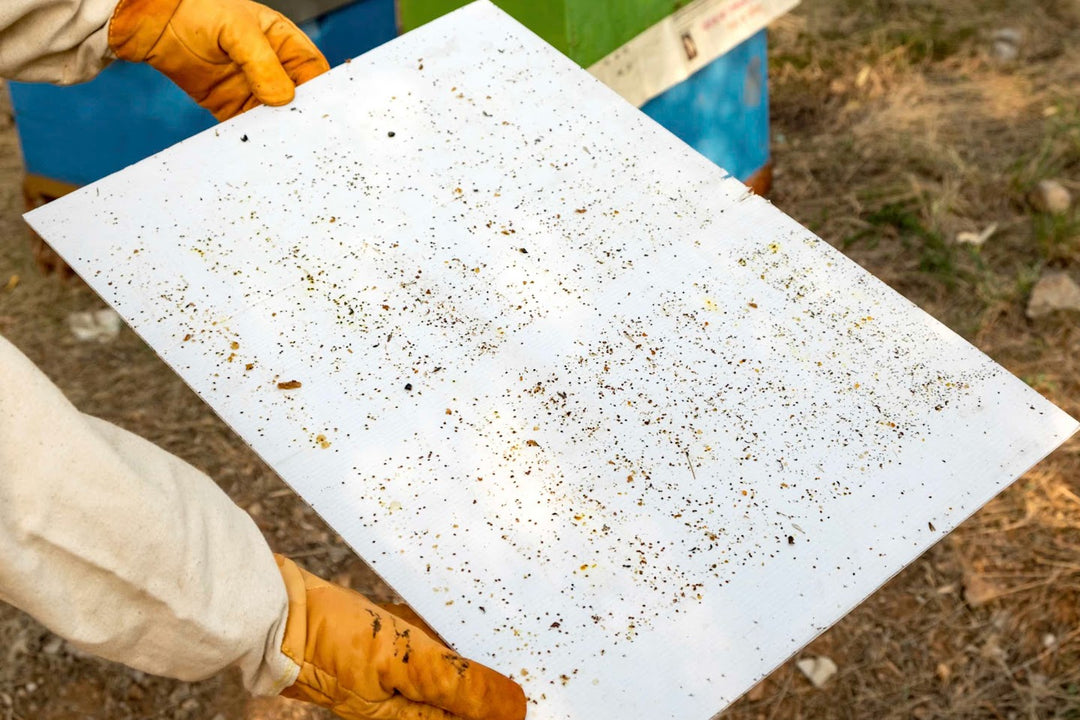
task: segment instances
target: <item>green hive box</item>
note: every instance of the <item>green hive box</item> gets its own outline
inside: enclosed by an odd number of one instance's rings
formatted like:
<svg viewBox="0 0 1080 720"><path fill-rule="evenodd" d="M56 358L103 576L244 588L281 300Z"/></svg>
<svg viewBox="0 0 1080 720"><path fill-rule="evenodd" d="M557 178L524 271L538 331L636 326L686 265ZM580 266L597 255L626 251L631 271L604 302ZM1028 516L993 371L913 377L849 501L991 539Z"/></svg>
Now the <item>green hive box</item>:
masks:
<svg viewBox="0 0 1080 720"><path fill-rule="evenodd" d="M589 67L651 26L659 22L687 3L676 0L493 0L493 2L583 67ZM411 30L469 2L469 0L399 0L400 23L403 31Z"/></svg>

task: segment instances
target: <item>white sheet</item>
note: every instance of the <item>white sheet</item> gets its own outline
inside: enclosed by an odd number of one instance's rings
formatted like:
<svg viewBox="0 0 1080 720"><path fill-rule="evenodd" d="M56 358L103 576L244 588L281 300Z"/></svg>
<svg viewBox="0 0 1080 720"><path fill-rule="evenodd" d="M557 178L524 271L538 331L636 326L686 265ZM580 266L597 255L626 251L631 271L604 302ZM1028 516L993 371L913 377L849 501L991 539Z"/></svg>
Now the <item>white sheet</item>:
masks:
<svg viewBox="0 0 1080 720"><path fill-rule="evenodd" d="M213 408L455 647L514 676L528 691L533 720L704 720L745 691L1074 432L1077 424L991 360L694 152L487 2L477 2L304 85L290 108L260 108L29 214L29 221Z"/></svg>

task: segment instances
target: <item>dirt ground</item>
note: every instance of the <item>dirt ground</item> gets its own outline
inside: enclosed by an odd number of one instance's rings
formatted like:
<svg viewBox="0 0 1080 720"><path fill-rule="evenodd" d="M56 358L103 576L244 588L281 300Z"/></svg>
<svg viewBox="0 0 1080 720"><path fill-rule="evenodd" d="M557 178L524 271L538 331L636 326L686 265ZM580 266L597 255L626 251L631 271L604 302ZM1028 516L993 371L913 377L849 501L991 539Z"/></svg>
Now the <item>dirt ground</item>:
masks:
<svg viewBox="0 0 1080 720"><path fill-rule="evenodd" d="M1029 320L1024 312L1035 282L1047 271L1064 270L1080 281L1080 209L1055 216L1035 209L1029 195L1039 180L1055 179L1080 197L1080 5L1074 0L807 0L776 24L770 36L775 203L1075 416L1080 416L1080 313ZM723 715L736 720L794 718L1080 718L1080 439L1071 440L798 655L830 657L839 673L818 690L789 661ZM65 324L70 313L104 306L88 290L41 277L35 273L21 220L20 163L10 110L0 106L0 331L43 368L81 409L139 433L205 470L256 520L274 549L299 559L314 571L386 600L390 590L127 329L109 344L78 342ZM192 684L154 678L81 654L15 609L0 605L0 720L129 719L226 720L292 717L301 710L276 703L251 705L233 673ZM982 231L993 224L997 228L981 248L956 243L957 233Z"/></svg>

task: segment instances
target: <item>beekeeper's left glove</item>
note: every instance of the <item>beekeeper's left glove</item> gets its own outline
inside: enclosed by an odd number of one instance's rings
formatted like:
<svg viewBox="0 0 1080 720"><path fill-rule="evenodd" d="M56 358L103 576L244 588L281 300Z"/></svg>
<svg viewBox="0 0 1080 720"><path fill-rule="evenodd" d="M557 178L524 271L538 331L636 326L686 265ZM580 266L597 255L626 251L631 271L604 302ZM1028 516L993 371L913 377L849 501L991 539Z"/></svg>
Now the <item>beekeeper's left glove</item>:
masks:
<svg viewBox="0 0 1080 720"><path fill-rule="evenodd" d="M526 699L521 688L512 680L480 664L457 655L416 626L375 605L357 593L318 578L282 556L275 556L287 591L289 608L281 651L301 668L295 683L281 694L327 707L345 720L523 720L526 715Z"/></svg>
<svg viewBox="0 0 1080 720"><path fill-rule="evenodd" d="M329 69L327 62L313 42L289 20L276 11L250 0L120 0L109 25L109 45L118 58L134 62L146 62L167 76L219 120L226 120L259 104L284 105L293 99L295 87Z"/></svg>

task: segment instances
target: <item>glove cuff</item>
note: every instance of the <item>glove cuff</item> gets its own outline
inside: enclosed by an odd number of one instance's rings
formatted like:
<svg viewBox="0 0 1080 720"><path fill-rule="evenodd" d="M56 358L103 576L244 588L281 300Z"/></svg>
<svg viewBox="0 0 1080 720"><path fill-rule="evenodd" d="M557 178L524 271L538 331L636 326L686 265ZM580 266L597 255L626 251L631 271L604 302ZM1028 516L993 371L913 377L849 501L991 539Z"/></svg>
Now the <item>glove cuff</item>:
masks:
<svg viewBox="0 0 1080 720"><path fill-rule="evenodd" d="M280 693L285 697L314 703L324 707L332 707L337 689L337 679L329 676L305 660L308 638L308 613L307 592L310 585L324 582L303 570L291 560L276 553L274 557L286 588L289 607L281 648L282 653L300 667L295 683Z"/></svg>
<svg viewBox="0 0 1080 720"><path fill-rule="evenodd" d="M120 0L115 9L109 24L108 35L109 46L118 58L132 62L144 62L165 31L182 0Z"/></svg>

